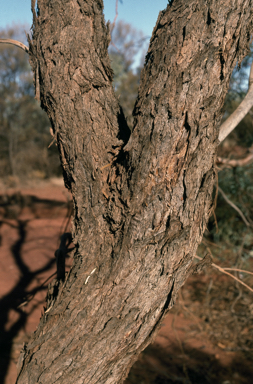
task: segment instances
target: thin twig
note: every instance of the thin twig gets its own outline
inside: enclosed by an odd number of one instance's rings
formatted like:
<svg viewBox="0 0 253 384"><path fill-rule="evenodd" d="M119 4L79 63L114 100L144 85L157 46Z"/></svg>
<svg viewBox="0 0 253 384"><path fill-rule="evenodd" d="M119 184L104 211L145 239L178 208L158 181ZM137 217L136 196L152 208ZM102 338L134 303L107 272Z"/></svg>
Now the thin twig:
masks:
<svg viewBox="0 0 253 384"><path fill-rule="evenodd" d="M217 163L219 164L223 164L230 167L234 167L241 166L241 167L247 165L251 162L253 161L253 155L251 152L246 158L240 159L229 159L225 158L217 157Z"/></svg>
<svg viewBox="0 0 253 384"><path fill-rule="evenodd" d="M246 270L242 270L237 268L223 268L224 270L228 270L235 271L248 274L253 275L253 273Z"/></svg>
<svg viewBox="0 0 253 384"><path fill-rule="evenodd" d="M213 280L212 277L209 283L208 288L206 293L205 302L206 307L209 307L210 299L210 293L212 289L213 285Z"/></svg>
<svg viewBox="0 0 253 384"><path fill-rule="evenodd" d="M110 31L111 33L111 35L113 30L115 26L115 25L118 15L118 0L116 0L115 11L115 16L111 27L111 31Z"/></svg>
<svg viewBox="0 0 253 384"><path fill-rule="evenodd" d="M16 40L10 39L0 39L0 43L2 43L14 45L20 48L26 52L27 53L29 52L29 48L27 46L20 42Z"/></svg>
<svg viewBox="0 0 253 384"><path fill-rule="evenodd" d="M27 305L32 299L33 301L33 299L36 294L55 274L56 276L56 272L55 272L49 276L39 287L35 288L36 292L34 294L30 293L31 294L27 295L27 299L19 305L18 306L17 308L20 308Z"/></svg>
<svg viewBox="0 0 253 384"><path fill-rule="evenodd" d="M219 230L218 225L217 219L216 215L215 210L217 206L218 196L218 172L216 168L215 169L216 186L216 188L214 202L212 209L216 228L216 232L217 234Z"/></svg>
<svg viewBox="0 0 253 384"><path fill-rule="evenodd" d="M113 41L110 42L110 43L118 52L119 53L121 54L122 53L120 49L118 49L116 45L115 45Z"/></svg>
<svg viewBox="0 0 253 384"><path fill-rule="evenodd" d="M182 289L180 292L179 290L179 296L178 301L179 305L183 308L183 310L189 313L191 317L195 320L196 325L201 333L203 331L203 327L199 324L199 318L195 315L185 306L183 297L182 293Z"/></svg>
<svg viewBox="0 0 253 384"><path fill-rule="evenodd" d="M215 247L222 248L223 248L220 244L216 244L210 241L205 238L203 238L202 241L203 244L207 245L208 244Z"/></svg>
<svg viewBox="0 0 253 384"><path fill-rule="evenodd" d="M221 188L219 187L218 189L221 194L226 202L234 209L236 210L246 225L246 226L250 227L251 226L249 222L247 220L242 212L234 203L230 201Z"/></svg>
<svg viewBox="0 0 253 384"><path fill-rule="evenodd" d="M228 272L223 268L214 263L211 263L211 266L217 269L221 272L231 277L238 282L244 286L249 290L252 292L253 292L253 289L249 286L233 275ZM202 260L204 259L196 255L194 257L198 259L198 260Z"/></svg>

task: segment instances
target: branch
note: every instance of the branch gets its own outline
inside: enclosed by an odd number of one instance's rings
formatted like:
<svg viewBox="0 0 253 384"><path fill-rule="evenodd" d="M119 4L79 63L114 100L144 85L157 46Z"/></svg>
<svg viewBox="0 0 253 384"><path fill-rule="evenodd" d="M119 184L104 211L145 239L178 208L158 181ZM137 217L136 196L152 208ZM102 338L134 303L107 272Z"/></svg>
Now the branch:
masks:
<svg viewBox="0 0 253 384"><path fill-rule="evenodd" d="M2 43L14 45L22 49L27 53L29 52L29 48L27 46L20 42L12 39L0 39L0 43Z"/></svg>
<svg viewBox="0 0 253 384"><path fill-rule="evenodd" d="M222 142L236 127L246 115L252 107L253 105L253 62L252 62L249 79L249 87L247 95L245 97L241 103L238 107L221 126L220 128L219 137L219 142Z"/></svg>
<svg viewBox="0 0 253 384"><path fill-rule="evenodd" d="M111 33L111 35L115 26L116 21L118 16L118 0L116 0L115 11L115 16L111 27L111 31L110 31Z"/></svg>
<svg viewBox="0 0 253 384"><path fill-rule="evenodd" d="M247 220L242 212L234 203L230 201L221 188L219 187L218 189L221 194L225 200L232 208L236 210L241 217L244 222L248 227L251 226L249 222Z"/></svg>
<svg viewBox="0 0 253 384"><path fill-rule="evenodd" d="M229 159L225 158L217 157L217 162L218 164L222 164L227 165L232 167L243 166L244 166L250 163L253 159L253 152L246 157L247 158L239 159Z"/></svg>
<svg viewBox="0 0 253 384"><path fill-rule="evenodd" d="M234 271L242 273L244 273L248 274L253 275L253 272L250 272L246 270L242 270L237 268L222 268L226 271L231 270L229 271Z"/></svg>
<svg viewBox="0 0 253 384"><path fill-rule="evenodd" d="M214 263L211 263L211 266L216 269L217 269L221 272L231 277L235 280L241 284L245 287L252 292L253 292L253 289L249 286L243 282L238 278L228 272L223 268ZM196 255L194 257L198 259L198 260L202 260L204 259Z"/></svg>

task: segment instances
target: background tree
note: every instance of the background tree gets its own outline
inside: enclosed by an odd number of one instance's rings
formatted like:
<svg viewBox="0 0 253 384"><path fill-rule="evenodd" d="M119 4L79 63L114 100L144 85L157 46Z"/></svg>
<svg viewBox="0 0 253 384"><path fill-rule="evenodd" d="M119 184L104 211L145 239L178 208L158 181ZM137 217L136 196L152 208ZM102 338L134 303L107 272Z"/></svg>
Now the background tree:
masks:
<svg viewBox="0 0 253 384"><path fill-rule="evenodd" d="M113 83L115 90L115 92L123 109L128 125L132 130L133 124L133 118L132 113L137 96L141 69L144 63L144 59L147 48L147 37L145 37L141 31L138 31L129 24L119 19L115 26L111 26L112 30L111 37L111 43L109 47L109 55L113 72Z"/></svg>
<svg viewBox="0 0 253 384"><path fill-rule="evenodd" d="M12 45L0 44L0 150L0 176L3 178L10 175L23 179L32 178L37 175L44 178L60 172L60 168L57 150L54 145L48 152L47 148L52 139L49 130L50 124L47 115L41 109L38 103L34 98L34 88L32 80L32 74L27 54L22 50ZM28 30L28 26L14 25L6 30L0 31L0 38L4 38L17 39L22 42L26 40L25 29Z"/></svg>
<svg viewBox="0 0 253 384"><path fill-rule="evenodd" d="M48 299L47 308L33 337L21 354L18 383L37 382L115 383L122 382L139 353L153 338L165 314L173 305L178 291L191 271L192 258L201 239L212 208L212 188L215 178L214 166L216 158L218 130L222 114L222 108L233 68L247 54L252 27L252 1L236 2L227 0L221 4L217 1L174 1L160 14L152 36L143 71L134 113L134 127L131 135L112 88L112 74L107 48L109 41L109 30L104 23L101 0L56 2L40 0L36 12L33 5L33 35L29 42L30 61L35 75L36 94L50 119L60 153L66 186L72 191L75 206L73 232L76 249L73 267L65 282L56 282Z"/></svg>

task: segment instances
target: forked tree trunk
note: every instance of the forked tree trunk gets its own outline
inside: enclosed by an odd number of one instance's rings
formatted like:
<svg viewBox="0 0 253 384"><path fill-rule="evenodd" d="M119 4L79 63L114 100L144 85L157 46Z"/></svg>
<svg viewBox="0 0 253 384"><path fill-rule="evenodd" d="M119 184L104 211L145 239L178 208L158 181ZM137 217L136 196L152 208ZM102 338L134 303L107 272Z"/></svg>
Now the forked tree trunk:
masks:
<svg viewBox="0 0 253 384"><path fill-rule="evenodd" d="M221 112L233 67L247 54L252 30L252 14L253 0L176 0L160 13L154 29L141 78L138 98L134 110L135 122L133 132L129 139L129 131L112 86L112 75L107 49L109 41L109 28L104 23L102 0L38 0L38 10L34 13L33 34L29 44L30 61L35 75L36 94L51 121L60 152L66 186L72 191L74 203L73 236L76 247L73 266L65 282L56 287L36 332L21 354L17 384L122 383L139 354L153 339L164 315L172 307L178 292L191 271L192 259L201 240L212 208L212 193L215 176L214 166L218 141L218 129L221 119Z"/></svg>

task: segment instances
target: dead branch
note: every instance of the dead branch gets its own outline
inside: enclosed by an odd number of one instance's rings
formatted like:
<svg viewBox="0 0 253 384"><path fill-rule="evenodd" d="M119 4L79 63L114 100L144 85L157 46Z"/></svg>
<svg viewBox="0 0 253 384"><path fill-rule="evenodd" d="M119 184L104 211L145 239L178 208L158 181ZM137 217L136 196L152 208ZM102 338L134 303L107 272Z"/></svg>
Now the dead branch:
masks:
<svg viewBox="0 0 253 384"><path fill-rule="evenodd" d="M217 162L218 164L222 164L226 165L230 167L244 166L252 162L253 160L253 152L246 157L242 159L229 159L225 158L217 157Z"/></svg>
<svg viewBox="0 0 253 384"><path fill-rule="evenodd" d="M245 217L241 210L232 202L231 202L221 188L219 187L218 189L224 199L232 208L236 210L246 225L249 227L251 226L250 224Z"/></svg>
<svg viewBox="0 0 253 384"><path fill-rule="evenodd" d="M0 43L2 43L14 45L20 48L26 52L27 53L29 52L29 48L27 46L20 42L12 39L0 39Z"/></svg>
<svg viewBox="0 0 253 384"><path fill-rule="evenodd" d="M111 35L112 33L112 32L115 26L118 15L118 0L116 0L115 9L115 16L113 22L111 26Z"/></svg>
<svg viewBox="0 0 253 384"><path fill-rule="evenodd" d="M253 106L253 62L252 62L249 79L249 87L247 95L245 97L241 103L238 107L221 126L220 128L219 137L219 141L220 143L232 132Z"/></svg>
<svg viewBox="0 0 253 384"><path fill-rule="evenodd" d="M234 271L242 273L244 273L248 274L253 275L253 272L249 272L249 271L236 268L222 268L227 271L228 270Z"/></svg>
<svg viewBox="0 0 253 384"><path fill-rule="evenodd" d="M253 292L253 289L238 278L237 277L233 275L228 272L223 268L214 263L211 263L211 266L216 269L225 274L231 277L238 282L248 289L249 291ZM196 258L199 260L203 260L204 259L198 256L196 254L195 257Z"/></svg>

